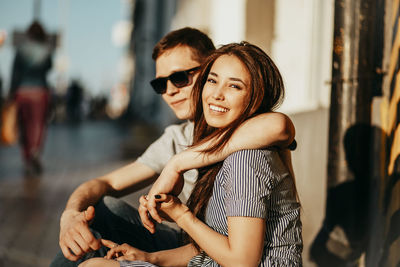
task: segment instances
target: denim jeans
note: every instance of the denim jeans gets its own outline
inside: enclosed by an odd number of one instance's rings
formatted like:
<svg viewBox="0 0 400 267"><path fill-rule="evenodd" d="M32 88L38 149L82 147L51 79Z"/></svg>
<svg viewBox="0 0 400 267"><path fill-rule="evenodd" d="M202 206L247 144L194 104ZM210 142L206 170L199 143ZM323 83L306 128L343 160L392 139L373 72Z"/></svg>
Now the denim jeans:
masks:
<svg viewBox="0 0 400 267"><path fill-rule="evenodd" d="M137 210L123 201L112 197L106 196L95 207L95 219L91 225L91 229L96 238L102 238L114 241L119 244L127 243L136 248L149 252L175 248L183 245L183 240L181 232L162 224L157 224L155 234L151 234L142 224ZM83 261L93 257L102 257L106 255L107 249L103 247L97 251L88 253L81 259L75 262L70 261L64 257L60 250L56 256L50 266L57 267L77 266Z"/></svg>

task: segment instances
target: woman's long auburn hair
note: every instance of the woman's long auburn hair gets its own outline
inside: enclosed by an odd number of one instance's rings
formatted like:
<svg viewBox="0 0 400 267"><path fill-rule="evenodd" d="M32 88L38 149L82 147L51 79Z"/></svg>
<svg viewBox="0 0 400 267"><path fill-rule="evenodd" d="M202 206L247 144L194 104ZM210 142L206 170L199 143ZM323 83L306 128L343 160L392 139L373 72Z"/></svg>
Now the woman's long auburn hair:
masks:
<svg viewBox="0 0 400 267"><path fill-rule="evenodd" d="M202 152L206 153L217 153L221 151L237 128L246 120L256 115L272 111L281 104L284 96L284 87L282 78L278 69L269 56L262 50L256 46L246 42L234 43L225 45L214 51L206 60L203 65L192 91L192 101L194 104L194 135L193 146L199 145L215 137L217 141L212 146ZM223 128L215 128L208 125L204 117L203 109L202 96L203 88L206 82L211 68L216 60L223 55L227 55L234 56L242 62L247 69L250 75L250 92L247 99L245 108L241 115L229 125ZM222 165L222 162L199 169L199 174L198 179L187 204L190 209L199 219L204 220L206 208L209 200L212 194L213 186L215 178ZM197 248L200 248L192 241Z"/></svg>

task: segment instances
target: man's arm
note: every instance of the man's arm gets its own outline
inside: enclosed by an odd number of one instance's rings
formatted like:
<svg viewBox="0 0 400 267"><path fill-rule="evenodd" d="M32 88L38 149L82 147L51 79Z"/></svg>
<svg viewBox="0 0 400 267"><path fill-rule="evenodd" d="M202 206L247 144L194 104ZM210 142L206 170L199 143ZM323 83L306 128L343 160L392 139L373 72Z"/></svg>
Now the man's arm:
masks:
<svg viewBox="0 0 400 267"><path fill-rule="evenodd" d="M221 151L213 153L203 153L204 150L212 146L216 140L212 139L197 146L188 149L172 157L149 192L149 202L147 208L142 207L139 211L143 224L150 232L154 232L154 224L148 216L148 210L155 221L161 222L161 218L157 215L156 204L153 195L161 193L171 193L175 195L179 194L182 182L182 173L188 170L207 166L223 160L231 154L237 151L245 149L257 149L275 146L283 148L287 147L294 140L295 132L294 125L288 116L283 113L271 112L261 114L247 120L236 130L230 139Z"/></svg>
<svg viewBox="0 0 400 267"><path fill-rule="evenodd" d="M231 154L240 150L249 149L257 149L269 147L274 147L286 148L293 142L295 135L295 129L293 124L289 117L282 113L272 112L270 113L265 113L249 119L239 126L225 146L220 152L212 153L201 153L205 150L213 145L216 140L212 139L195 147L190 148L176 155L169 161L167 167L171 163L175 166L177 172L181 173L187 170L207 166L223 160Z"/></svg>
<svg viewBox="0 0 400 267"><path fill-rule="evenodd" d="M82 255L92 250L96 250L100 248L100 241L95 239L89 228L89 223L94 219L95 213L93 206L105 195L110 195L119 197L140 189L152 183L156 176L156 172L147 166L137 161L134 162L110 173L105 175L88 181L82 184L71 194L60 220L60 238L59 243L64 256L68 259L74 261L78 260Z"/></svg>

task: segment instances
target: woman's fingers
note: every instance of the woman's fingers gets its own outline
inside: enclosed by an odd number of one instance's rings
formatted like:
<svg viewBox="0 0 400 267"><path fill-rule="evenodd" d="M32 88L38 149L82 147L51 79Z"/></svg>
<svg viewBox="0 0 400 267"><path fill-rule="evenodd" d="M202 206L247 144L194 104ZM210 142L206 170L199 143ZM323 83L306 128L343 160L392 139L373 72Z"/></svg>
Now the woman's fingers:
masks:
<svg viewBox="0 0 400 267"><path fill-rule="evenodd" d="M112 248L116 248L114 247L118 246L118 244L112 241L105 239L101 239L100 242L101 240L101 244L111 249Z"/></svg>
<svg viewBox="0 0 400 267"><path fill-rule="evenodd" d="M111 241L105 240L106 241L102 244L107 244L106 246L110 248L110 249L105 257L107 259L115 259L121 256L122 255L126 254L127 250L127 244L118 245L118 244Z"/></svg>
<svg viewBox="0 0 400 267"><path fill-rule="evenodd" d="M165 202L169 200L170 198L170 196L166 194L158 194L154 196L155 201L158 202Z"/></svg>
<svg viewBox="0 0 400 267"><path fill-rule="evenodd" d="M118 248L118 244L112 241L104 239L101 239L100 241L103 246L110 248L110 250L109 250L104 258L109 259L115 258L114 257L114 250L117 246Z"/></svg>
<svg viewBox="0 0 400 267"><path fill-rule="evenodd" d="M125 255L123 256L117 257L116 260L118 261L120 261L129 260L127 261L132 260L136 260L132 257L126 257Z"/></svg>

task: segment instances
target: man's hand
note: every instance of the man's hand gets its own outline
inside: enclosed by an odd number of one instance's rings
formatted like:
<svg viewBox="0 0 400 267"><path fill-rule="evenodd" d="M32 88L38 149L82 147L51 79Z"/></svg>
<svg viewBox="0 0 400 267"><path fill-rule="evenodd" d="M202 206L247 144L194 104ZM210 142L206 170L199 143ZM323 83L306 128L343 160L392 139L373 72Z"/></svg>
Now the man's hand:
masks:
<svg viewBox="0 0 400 267"><path fill-rule="evenodd" d="M153 185L148 194L148 198L146 200L143 196L139 199L140 205L138 210L144 227L152 233L155 231L154 221L161 223L162 219L158 212L156 207L157 205L154 195L165 194L170 194L176 196L180 193L183 187L184 183L183 177L176 164L172 158L165 167L156 181Z"/></svg>
<svg viewBox="0 0 400 267"><path fill-rule="evenodd" d="M150 232L153 234L155 231L154 223L152 218L151 217L148 212L147 203L148 205L148 199L147 195L146 195L139 197L139 202L140 204L138 210L140 217L144 227Z"/></svg>
<svg viewBox="0 0 400 267"><path fill-rule="evenodd" d="M167 194L171 194L176 196L179 195L182 190L184 183L183 175L177 166L177 162L176 164L173 157L167 164L157 179L154 183L149 192L149 196L153 196L162 193Z"/></svg>
<svg viewBox="0 0 400 267"><path fill-rule="evenodd" d="M95 238L91 232L89 228L89 224L94 218L95 214L95 210L93 206L89 206L85 211L79 212L80 211L67 210L62 214L60 222L60 229L59 244L64 255L68 259L72 261L76 261L86 253L93 250L98 250L101 246L100 241Z"/></svg>

